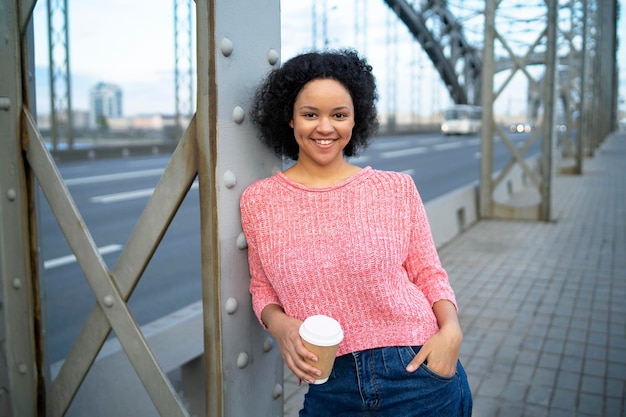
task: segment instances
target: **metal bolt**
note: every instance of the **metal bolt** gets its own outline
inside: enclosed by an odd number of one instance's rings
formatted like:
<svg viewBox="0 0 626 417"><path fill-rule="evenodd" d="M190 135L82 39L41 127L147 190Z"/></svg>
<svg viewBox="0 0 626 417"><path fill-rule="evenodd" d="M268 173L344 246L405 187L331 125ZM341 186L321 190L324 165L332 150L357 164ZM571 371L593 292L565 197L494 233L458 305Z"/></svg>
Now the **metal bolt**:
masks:
<svg viewBox="0 0 626 417"><path fill-rule="evenodd" d="M278 384L277 383L274 387L273 392L273 399L277 399L281 397L283 393L283 389L282 385Z"/></svg>
<svg viewBox="0 0 626 417"><path fill-rule="evenodd" d="M244 109L240 106L235 106L232 113L232 117L234 122L238 124L241 124L244 120L245 117L245 113Z"/></svg>
<svg viewBox="0 0 626 417"><path fill-rule="evenodd" d="M226 302L225 305L225 309L228 314L234 314L236 311L238 307L238 303L237 299L233 297L229 297Z"/></svg>
<svg viewBox="0 0 626 417"><path fill-rule="evenodd" d="M244 233L243 232L239 234L237 238L236 243L238 249L242 250L247 248L247 241Z"/></svg>
<svg viewBox="0 0 626 417"><path fill-rule="evenodd" d="M237 182L237 180L236 176L232 171L228 170L224 173L223 180L224 184L226 188L230 189L234 188Z"/></svg>
<svg viewBox="0 0 626 417"><path fill-rule="evenodd" d="M14 201L16 199L17 195L15 189L11 188L7 190L7 197L10 201Z"/></svg>
<svg viewBox="0 0 626 417"><path fill-rule="evenodd" d="M19 363L17 367L17 370L19 374L23 375L27 374L28 368L25 363Z"/></svg>
<svg viewBox="0 0 626 417"><path fill-rule="evenodd" d="M9 111L11 107L11 102L10 98L6 97L0 97L0 110L5 111Z"/></svg>
<svg viewBox="0 0 626 417"><path fill-rule="evenodd" d="M221 42L221 48L222 54L226 57L230 56L232 54L233 50L233 42L229 39L227 38L223 38Z"/></svg>
<svg viewBox="0 0 626 417"><path fill-rule="evenodd" d="M249 357L247 353L243 352L240 352L237 358L237 366L241 369L247 366L249 361Z"/></svg>
<svg viewBox="0 0 626 417"><path fill-rule="evenodd" d="M273 349L274 343L274 342L272 338L270 337L266 337L263 344L263 350L264 352L268 352Z"/></svg>
<svg viewBox="0 0 626 417"><path fill-rule="evenodd" d="M16 277L16 278L13 279L12 284L14 289L18 290L22 287L22 283L21 279Z"/></svg>
<svg viewBox="0 0 626 417"><path fill-rule="evenodd" d="M278 62L279 58L279 56L278 52L274 49L270 49L268 52L268 63L269 61L270 65L274 65Z"/></svg>
<svg viewBox="0 0 626 417"><path fill-rule="evenodd" d="M111 295L107 295L103 297L103 302L105 306L109 308L113 306L114 304L114 297Z"/></svg>

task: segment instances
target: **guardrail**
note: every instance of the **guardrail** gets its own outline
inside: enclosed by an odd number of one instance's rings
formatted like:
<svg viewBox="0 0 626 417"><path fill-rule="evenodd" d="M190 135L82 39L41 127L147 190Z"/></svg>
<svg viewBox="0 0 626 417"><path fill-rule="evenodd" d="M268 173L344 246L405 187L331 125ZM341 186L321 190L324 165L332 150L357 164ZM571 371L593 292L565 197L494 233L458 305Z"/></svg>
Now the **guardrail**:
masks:
<svg viewBox="0 0 626 417"><path fill-rule="evenodd" d="M457 189L425 203L425 208L428 216L436 246L440 247L449 242L472 225L478 221L479 182L475 181L467 186ZM511 211L520 210L535 209L539 197L538 191L529 185L530 181L523 169L517 164L511 170L505 179L494 191L493 200L503 206L509 206ZM539 170L540 157L526 158L526 164L533 170Z"/></svg>

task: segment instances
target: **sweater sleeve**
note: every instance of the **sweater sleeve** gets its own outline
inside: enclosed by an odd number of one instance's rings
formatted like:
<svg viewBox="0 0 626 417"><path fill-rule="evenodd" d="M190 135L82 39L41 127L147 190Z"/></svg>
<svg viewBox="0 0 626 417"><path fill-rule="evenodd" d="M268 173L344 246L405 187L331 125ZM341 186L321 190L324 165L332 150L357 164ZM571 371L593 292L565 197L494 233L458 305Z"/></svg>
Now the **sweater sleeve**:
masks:
<svg viewBox="0 0 626 417"><path fill-rule="evenodd" d="M254 198L249 196L245 191L241 198L240 203L242 226L247 243L249 268L251 277L250 288L253 310L262 326L266 328L261 318L261 314L264 308L270 304L276 304L282 307L280 300L266 275L258 252L257 241L260 237L257 234L257 227L258 223L253 214L257 212L258 208Z"/></svg>
<svg viewBox="0 0 626 417"><path fill-rule="evenodd" d="M437 301L444 299L449 300L458 309L455 296L448 279L447 273L441 264L433 238L425 208L412 179L407 191L411 221L411 230L408 254L405 264L409 277L427 298L431 306Z"/></svg>

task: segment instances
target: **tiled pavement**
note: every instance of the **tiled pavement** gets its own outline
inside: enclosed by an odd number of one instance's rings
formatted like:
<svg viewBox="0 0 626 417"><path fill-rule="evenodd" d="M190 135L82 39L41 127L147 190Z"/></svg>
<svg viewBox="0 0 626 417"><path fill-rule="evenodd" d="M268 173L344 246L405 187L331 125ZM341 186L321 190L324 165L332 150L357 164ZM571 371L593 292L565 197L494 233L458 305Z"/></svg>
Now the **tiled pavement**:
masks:
<svg viewBox="0 0 626 417"><path fill-rule="evenodd" d="M555 175L553 183L553 222L503 221L481 221L439 251L457 295L464 334L461 356L473 391L475 417L548 417L626 416L626 132L609 136L592 158L584 159L584 175ZM290 371L285 369L285 417L296 417L306 390L306 383L299 387Z"/></svg>

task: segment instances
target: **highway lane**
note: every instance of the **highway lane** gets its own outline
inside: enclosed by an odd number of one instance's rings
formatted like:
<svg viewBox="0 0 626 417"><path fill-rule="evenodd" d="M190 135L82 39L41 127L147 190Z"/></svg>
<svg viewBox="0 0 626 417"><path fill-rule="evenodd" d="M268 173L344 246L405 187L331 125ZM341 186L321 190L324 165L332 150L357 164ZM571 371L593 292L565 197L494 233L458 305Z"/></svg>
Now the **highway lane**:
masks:
<svg viewBox="0 0 626 417"><path fill-rule="evenodd" d="M168 156L142 158L77 162L59 165L59 170L98 248L113 248L102 257L111 271L115 266L121 249L128 239L149 197L145 192L116 201L100 201L99 197L153 189L169 160ZM197 189L192 189L183 202L170 227L129 301L131 311L140 324L148 323L168 313L183 307L200 298L200 271L199 202ZM40 248L44 263L46 329L48 352L51 363L61 359L69 352L70 343L77 335L85 319L95 303L95 298L76 263L68 260L71 251L45 199L39 195L39 211Z"/></svg>
<svg viewBox="0 0 626 417"><path fill-rule="evenodd" d="M454 190L472 183L478 180L480 171L480 141L478 137L472 136L454 136L446 137L439 135L427 135L429 136L379 138L365 151L362 157L355 158L354 162L358 165L370 165L378 169L398 171L407 173L412 176L423 200L428 201ZM499 171L504 167L511 157L509 151L500 140L496 140L494 146L494 171ZM529 135L525 134L511 136L512 141L518 148ZM532 152L537 153L539 149L539 141L531 147Z"/></svg>
<svg viewBox="0 0 626 417"><path fill-rule="evenodd" d="M121 249L129 237L154 187L168 162L169 156L142 157L63 163L59 165L59 170L98 247L104 251L103 258L110 269L114 268ZM200 299L201 295L200 267L199 204L197 189L191 189L129 301L130 308L138 323L145 324ZM445 137L433 134L377 138L360 157L353 158L353 162L362 166L369 165L377 169L406 172L414 178L423 200L427 201L477 180L480 168L479 139L471 136ZM64 358L94 303L95 299L76 263L71 259L71 252L44 198L39 196L39 215L40 247L44 262L46 333L47 352L51 363ZM500 169L511 157L503 145L497 142L494 150L495 170ZM514 135L513 139L519 144L527 135Z"/></svg>

